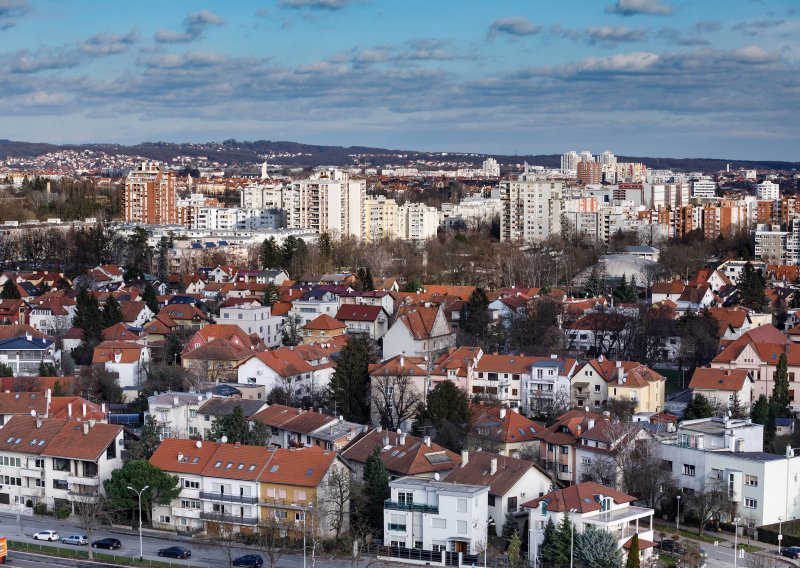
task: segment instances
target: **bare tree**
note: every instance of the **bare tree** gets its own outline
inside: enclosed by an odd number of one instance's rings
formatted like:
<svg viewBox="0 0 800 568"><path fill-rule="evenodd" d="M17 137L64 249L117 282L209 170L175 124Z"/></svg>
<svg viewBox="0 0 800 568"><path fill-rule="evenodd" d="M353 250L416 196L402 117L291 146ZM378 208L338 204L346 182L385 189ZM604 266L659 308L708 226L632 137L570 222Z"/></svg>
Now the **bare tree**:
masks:
<svg viewBox="0 0 800 568"><path fill-rule="evenodd" d="M701 483L699 488L687 496L687 505L693 509L697 514L699 521L698 534L702 534L705 524L717 514L725 510L729 504L727 488L723 480L718 478L706 478Z"/></svg>
<svg viewBox="0 0 800 568"><path fill-rule="evenodd" d="M745 563L747 568L777 568L778 564L775 560L767 555L767 553L757 552L759 553L750 553L746 555Z"/></svg>
<svg viewBox="0 0 800 568"><path fill-rule="evenodd" d="M392 430L402 428L415 416L418 405L423 401L421 395L408 373L404 373L396 377L387 373L371 377L371 404L373 411L373 416L377 416L379 422L385 429Z"/></svg>
<svg viewBox="0 0 800 568"><path fill-rule="evenodd" d="M361 483L351 478L349 470L345 467L334 467L324 483L323 497L318 504L322 520L326 520L329 526L334 532L334 540L338 541L343 532L348 532L351 505L354 501L362 498L362 490Z"/></svg>
<svg viewBox="0 0 800 568"><path fill-rule="evenodd" d="M233 564L233 557L235 552L235 548L238 543L238 532L233 524L220 520L219 522L207 523L208 529L207 534L204 540L206 544L220 550L226 559L228 568L232 568Z"/></svg>
<svg viewBox="0 0 800 568"><path fill-rule="evenodd" d="M287 544L287 526L279 521L272 515L267 515L260 527L257 547L266 557L269 563L270 568L274 568L281 557Z"/></svg>
<svg viewBox="0 0 800 568"><path fill-rule="evenodd" d="M73 495L73 513L77 518L89 542L88 551L88 559L93 560L93 549L92 544L93 536L100 528L111 516L111 512L102 495Z"/></svg>

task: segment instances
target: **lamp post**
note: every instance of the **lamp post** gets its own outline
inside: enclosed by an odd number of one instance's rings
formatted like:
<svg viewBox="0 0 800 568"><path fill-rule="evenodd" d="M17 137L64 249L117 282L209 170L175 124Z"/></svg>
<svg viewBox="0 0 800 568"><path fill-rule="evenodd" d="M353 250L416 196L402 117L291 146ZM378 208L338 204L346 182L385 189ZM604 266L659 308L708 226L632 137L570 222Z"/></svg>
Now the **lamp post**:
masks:
<svg viewBox="0 0 800 568"><path fill-rule="evenodd" d="M537 535L543 532L541 529L529 529L530 540L533 542L533 568L538 568L538 539Z"/></svg>
<svg viewBox="0 0 800 568"><path fill-rule="evenodd" d="M570 568L573 568L574 552L574 519L571 518L571 530L570 553ZM578 510L574 508L569 510L572 518L577 511Z"/></svg>
<svg viewBox="0 0 800 568"><path fill-rule="evenodd" d="M143 492L150 488L146 486L139 490L136 489L130 486L127 486L127 490L128 489L136 493L138 498L139 518L139 529L140 551L140 562L143 561L143 549L142 526L142 516L141 497Z"/></svg>
<svg viewBox="0 0 800 568"><path fill-rule="evenodd" d="M778 548L777 552L780 556L781 551L782 531L782 522L783 518L784 517L780 516L778 517L779 523L779 531L777 539L778 541Z"/></svg>
<svg viewBox="0 0 800 568"><path fill-rule="evenodd" d="M292 502L291 506L296 509L302 510L304 514L303 515L303 568L306 568L306 518L308 513L313 510L313 503L308 503L305 508Z"/></svg>
<svg viewBox="0 0 800 568"><path fill-rule="evenodd" d="M733 518L734 532L734 568L737 568L738 564L738 527L739 517Z"/></svg>
<svg viewBox="0 0 800 568"><path fill-rule="evenodd" d="M678 495L676 496L677 500L677 505L676 526L676 533L680 534L679 533L680 513L680 503L681 497L682 496Z"/></svg>

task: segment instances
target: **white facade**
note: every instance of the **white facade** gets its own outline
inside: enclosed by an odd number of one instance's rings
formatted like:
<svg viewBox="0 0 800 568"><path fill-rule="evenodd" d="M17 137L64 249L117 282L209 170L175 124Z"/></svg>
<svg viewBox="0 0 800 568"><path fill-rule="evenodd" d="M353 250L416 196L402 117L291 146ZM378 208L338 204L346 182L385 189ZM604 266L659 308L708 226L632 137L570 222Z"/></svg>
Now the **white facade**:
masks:
<svg viewBox="0 0 800 568"><path fill-rule="evenodd" d="M361 238L362 223L364 211L363 207L366 191L366 180L351 180L348 173L339 169L319 169L307 179L294 181L284 193L283 198L287 216L288 227L309 229L318 232L328 232Z"/></svg>
<svg viewBox="0 0 800 568"><path fill-rule="evenodd" d="M500 182L500 196L503 207L501 218L501 233L500 237L502 241L516 241L533 242L542 241L552 234L559 234L561 226L561 206L562 182L536 180L532 174L524 173L515 180L504 180Z"/></svg>
<svg viewBox="0 0 800 568"><path fill-rule="evenodd" d="M235 208L211 207L200 207L195 210L192 216L190 228L196 230L221 230L225 231L267 229L278 229L285 226L285 214L283 210L277 209Z"/></svg>
<svg viewBox="0 0 800 568"><path fill-rule="evenodd" d="M437 233L439 221L438 211L435 208L426 206L420 203L407 203L400 207L398 213L398 233L400 239L415 242L423 242L435 237Z"/></svg>
<svg viewBox="0 0 800 568"><path fill-rule="evenodd" d="M697 198L714 198L716 195L717 183L710 180L700 180L692 183L692 197Z"/></svg>
<svg viewBox="0 0 800 568"><path fill-rule="evenodd" d="M462 552L466 554L476 554L484 550L487 540L488 498L489 488L484 486L453 484L417 478L405 477L390 482L391 497L384 505L384 544L391 547L417 548L430 551Z"/></svg>
<svg viewBox="0 0 800 568"><path fill-rule="evenodd" d="M500 168L498 162L493 158L490 157L483 161L482 165L483 173L485 177L500 177Z"/></svg>
<svg viewBox="0 0 800 568"><path fill-rule="evenodd" d="M249 335L256 334L269 348L281 346L283 318L278 316L272 316L270 307L254 303L250 304L242 304L220 308L218 322L237 325Z"/></svg>
<svg viewBox="0 0 800 568"><path fill-rule="evenodd" d="M763 200L778 200L780 197L779 184L774 183L769 180L765 180L763 183L757 184L756 189L758 199Z"/></svg>
<svg viewBox="0 0 800 568"><path fill-rule="evenodd" d="M211 396L210 392L206 394L190 393L173 393L169 392L148 397L148 414L154 417L158 423L160 439L173 438L186 438L199 435L197 414L200 406Z"/></svg>
<svg viewBox="0 0 800 568"><path fill-rule="evenodd" d="M579 157L576 151L571 151L564 153L561 157L561 173L566 174L573 173L577 171L577 164L579 161Z"/></svg>

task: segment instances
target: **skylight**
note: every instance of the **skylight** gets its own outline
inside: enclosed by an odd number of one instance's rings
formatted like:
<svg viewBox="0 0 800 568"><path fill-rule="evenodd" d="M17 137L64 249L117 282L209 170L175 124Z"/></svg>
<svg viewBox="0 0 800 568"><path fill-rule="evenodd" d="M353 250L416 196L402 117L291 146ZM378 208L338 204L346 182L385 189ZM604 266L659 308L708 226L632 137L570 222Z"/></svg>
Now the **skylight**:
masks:
<svg viewBox="0 0 800 568"><path fill-rule="evenodd" d="M194 464L198 463L199 461L199 457L195 457L193 458L191 463Z"/></svg>
<svg viewBox="0 0 800 568"><path fill-rule="evenodd" d="M242 470L244 466L244 465L245 464L241 463L237 466L237 470Z"/></svg>
<svg viewBox="0 0 800 568"><path fill-rule="evenodd" d="M220 467L222 463L221 461L217 461L214 466L215 468L219 468Z"/></svg>
<svg viewBox="0 0 800 568"><path fill-rule="evenodd" d="M314 468L308 468L305 473L306 476L309 476L313 474Z"/></svg>
<svg viewBox="0 0 800 568"><path fill-rule="evenodd" d="M14 439L14 437L12 436L8 438L7 443L12 443Z"/></svg>
<svg viewBox="0 0 800 568"><path fill-rule="evenodd" d="M279 465L273 465L270 469L270 473L274 473L278 471L279 467Z"/></svg>
<svg viewBox="0 0 800 568"><path fill-rule="evenodd" d="M42 439L40 441L39 439L38 445L41 446L46 442L44 441L46 440Z"/></svg>
<svg viewBox="0 0 800 568"><path fill-rule="evenodd" d="M248 471L253 471L255 468L256 467L255 464L251 464L248 469L250 470Z"/></svg>
<svg viewBox="0 0 800 568"><path fill-rule="evenodd" d="M227 469L231 469L233 465L233 463L232 462L228 462L225 468L227 471Z"/></svg>

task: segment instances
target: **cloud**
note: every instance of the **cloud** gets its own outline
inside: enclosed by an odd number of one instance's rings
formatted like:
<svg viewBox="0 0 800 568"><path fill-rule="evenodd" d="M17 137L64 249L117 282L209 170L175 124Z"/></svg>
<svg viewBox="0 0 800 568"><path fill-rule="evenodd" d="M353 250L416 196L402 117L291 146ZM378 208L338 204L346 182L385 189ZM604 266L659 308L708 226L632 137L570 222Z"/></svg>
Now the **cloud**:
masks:
<svg viewBox="0 0 800 568"><path fill-rule="evenodd" d="M591 43L614 44L622 42L637 42L645 39L645 32L641 29L630 29L625 26L618 26L614 27L608 26L591 27L586 30L585 35L585 39Z"/></svg>
<svg viewBox="0 0 800 568"><path fill-rule="evenodd" d="M775 27L785 24L785 20L771 20L749 21L741 22L733 26L732 29L750 36L756 36L765 33L773 33Z"/></svg>
<svg viewBox="0 0 800 568"><path fill-rule="evenodd" d="M695 23L694 28L699 32L712 32L720 30L722 26L720 22L712 21L699 21Z"/></svg>
<svg viewBox="0 0 800 568"><path fill-rule="evenodd" d="M16 18L27 14L30 10L30 6L27 0L0 0L0 30L6 30L16 25Z"/></svg>
<svg viewBox="0 0 800 568"><path fill-rule="evenodd" d="M260 18L267 17L269 14L269 9L267 8L262 8L264 7L257 9L255 13L255 16Z"/></svg>
<svg viewBox="0 0 800 568"><path fill-rule="evenodd" d="M352 2L352 0L280 0L278 4L281 8L300 9L318 10L331 11L336 11L341 10L349 6Z"/></svg>
<svg viewBox="0 0 800 568"><path fill-rule="evenodd" d="M670 44L682 46L701 46L710 45L709 41L700 35L684 35L679 31L673 28L666 27L662 28L656 33L656 37L663 39L670 43Z"/></svg>
<svg viewBox="0 0 800 568"><path fill-rule="evenodd" d="M6 54L8 57L8 68L13 73L28 74L51 70L63 70L78 67L83 61L81 55L77 50L68 49L41 48L35 52L31 52L28 50L23 50L10 54Z"/></svg>
<svg viewBox="0 0 800 568"><path fill-rule="evenodd" d="M178 32L162 29L156 32L154 38L157 43L187 43L199 39L210 26L222 26L225 22L223 18L205 9L197 13L191 13L184 19L182 32Z"/></svg>
<svg viewBox="0 0 800 568"><path fill-rule="evenodd" d="M617 14L625 16L644 15L654 15L665 16L673 13L673 8L659 0L618 0L615 4L606 7L605 12Z"/></svg>
<svg viewBox="0 0 800 568"><path fill-rule="evenodd" d="M138 41L139 37L137 31L133 30L123 35L112 33L100 33L78 43L78 48L85 53L93 55L106 55L124 52Z"/></svg>
<svg viewBox="0 0 800 568"><path fill-rule="evenodd" d="M506 34L515 37L523 37L538 34L542 29L542 25L535 25L525 18L521 17L514 17L510 18L504 18L496 20L490 27L488 31L487 36L490 41L494 40L498 34Z"/></svg>

